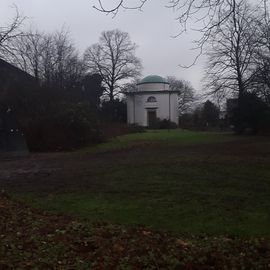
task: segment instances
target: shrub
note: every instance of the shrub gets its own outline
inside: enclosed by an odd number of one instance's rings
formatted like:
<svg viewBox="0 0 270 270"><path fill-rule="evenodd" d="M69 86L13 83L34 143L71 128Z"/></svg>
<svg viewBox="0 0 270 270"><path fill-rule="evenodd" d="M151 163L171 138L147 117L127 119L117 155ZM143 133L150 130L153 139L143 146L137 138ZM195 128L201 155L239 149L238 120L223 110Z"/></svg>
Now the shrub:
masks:
<svg viewBox="0 0 270 270"><path fill-rule="evenodd" d="M28 145L30 150L35 151L53 151L70 150L81 147L85 145L97 143L103 140L103 138L98 121L87 103L81 103L73 104L63 102L54 106L45 114L30 120L27 126L24 127L24 131L26 135Z"/></svg>
<svg viewBox="0 0 270 270"><path fill-rule="evenodd" d="M152 126L149 128L156 129L173 129L177 128L177 124L167 119L163 119L157 118L156 121L153 126Z"/></svg>
<svg viewBox="0 0 270 270"><path fill-rule="evenodd" d="M130 133L141 133L145 132L145 128L137 124L129 124L128 126Z"/></svg>
<svg viewBox="0 0 270 270"><path fill-rule="evenodd" d="M232 117L231 121L234 126L237 133L255 133L262 132L270 128L270 110L267 106L265 102L261 99L254 93L245 93L242 98L241 103L233 110Z"/></svg>
<svg viewBox="0 0 270 270"><path fill-rule="evenodd" d="M108 101L103 101L101 105L101 116L104 121L111 122L126 123L127 119L127 106L125 101L124 100L114 99L116 100Z"/></svg>
<svg viewBox="0 0 270 270"><path fill-rule="evenodd" d="M159 120L158 125L159 125L159 129L175 129L177 128L177 124L167 119L162 119L164 120Z"/></svg>

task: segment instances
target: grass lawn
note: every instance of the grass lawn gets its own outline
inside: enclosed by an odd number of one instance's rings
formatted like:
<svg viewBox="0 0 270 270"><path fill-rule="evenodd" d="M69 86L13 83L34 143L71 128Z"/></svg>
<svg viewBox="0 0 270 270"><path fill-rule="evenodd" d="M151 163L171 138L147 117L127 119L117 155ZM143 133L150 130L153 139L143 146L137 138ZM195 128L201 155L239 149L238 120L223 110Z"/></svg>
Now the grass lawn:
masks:
<svg viewBox="0 0 270 270"><path fill-rule="evenodd" d="M9 176L1 179L1 186L16 198L36 207L74 216L92 221L102 221L130 226L141 224L154 229L170 231L175 233L199 235L203 234L218 235L254 236L270 236L270 140L266 137L239 137L229 134L184 131L179 129L169 131L149 131L145 133L133 134L117 137L106 143L71 153L47 154L35 154L28 160L2 162L0 172Z"/></svg>

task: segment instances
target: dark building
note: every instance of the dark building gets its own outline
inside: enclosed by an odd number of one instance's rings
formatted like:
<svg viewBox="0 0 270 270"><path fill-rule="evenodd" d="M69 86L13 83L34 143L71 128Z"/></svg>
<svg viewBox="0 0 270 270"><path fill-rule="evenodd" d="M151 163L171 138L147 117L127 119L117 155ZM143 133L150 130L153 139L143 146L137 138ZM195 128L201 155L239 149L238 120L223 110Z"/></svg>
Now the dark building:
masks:
<svg viewBox="0 0 270 270"><path fill-rule="evenodd" d="M16 112L23 106L23 101L25 97L26 92L32 90L35 83L35 79L27 73L12 65L1 59L0 60L0 157L24 155L28 152L23 134L22 133L17 122Z"/></svg>
<svg viewBox="0 0 270 270"><path fill-rule="evenodd" d="M14 66L1 59L0 60L0 112L9 108L14 107L19 95L23 95L25 89L32 89L36 79L29 74Z"/></svg>

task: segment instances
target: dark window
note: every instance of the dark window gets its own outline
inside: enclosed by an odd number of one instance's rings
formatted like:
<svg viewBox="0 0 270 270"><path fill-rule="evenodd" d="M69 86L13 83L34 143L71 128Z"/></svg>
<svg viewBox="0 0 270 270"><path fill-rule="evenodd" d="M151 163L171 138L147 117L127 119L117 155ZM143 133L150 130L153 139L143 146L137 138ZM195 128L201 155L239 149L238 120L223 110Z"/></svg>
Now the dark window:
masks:
<svg viewBox="0 0 270 270"><path fill-rule="evenodd" d="M157 102L156 98L154 96L150 96L149 98L148 96L147 102Z"/></svg>

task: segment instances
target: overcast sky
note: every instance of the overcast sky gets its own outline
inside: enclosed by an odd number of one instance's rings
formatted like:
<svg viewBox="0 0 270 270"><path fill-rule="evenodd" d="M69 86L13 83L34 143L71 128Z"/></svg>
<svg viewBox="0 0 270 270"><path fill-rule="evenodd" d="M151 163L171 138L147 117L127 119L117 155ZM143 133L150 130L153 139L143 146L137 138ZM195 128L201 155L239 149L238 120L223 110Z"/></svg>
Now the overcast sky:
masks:
<svg viewBox="0 0 270 270"><path fill-rule="evenodd" d="M138 48L136 54L142 60L143 66L142 76L146 76L151 74L155 74L163 76L175 76L181 79L189 80L198 92L201 88L201 80L203 73L203 59L190 69L184 69L178 65L190 65L194 59L196 52L190 50L193 46L194 33L187 33L177 38L173 38L179 31L179 24L175 19L177 14L170 9L165 8L166 0L150 0L144 7L142 12L137 10L121 11L114 19L111 15L106 15L95 10L91 7L98 1L92 0L0 0L0 26L9 21L14 14L14 10L11 8L14 3L23 15L29 17L25 27L30 24L40 30L49 32L59 30L64 26L69 29L71 38L82 54L89 45L98 42L101 31L110 30L117 28L130 34L131 40L137 44ZM118 2L115 0L104 0L105 5L114 2Z"/></svg>

